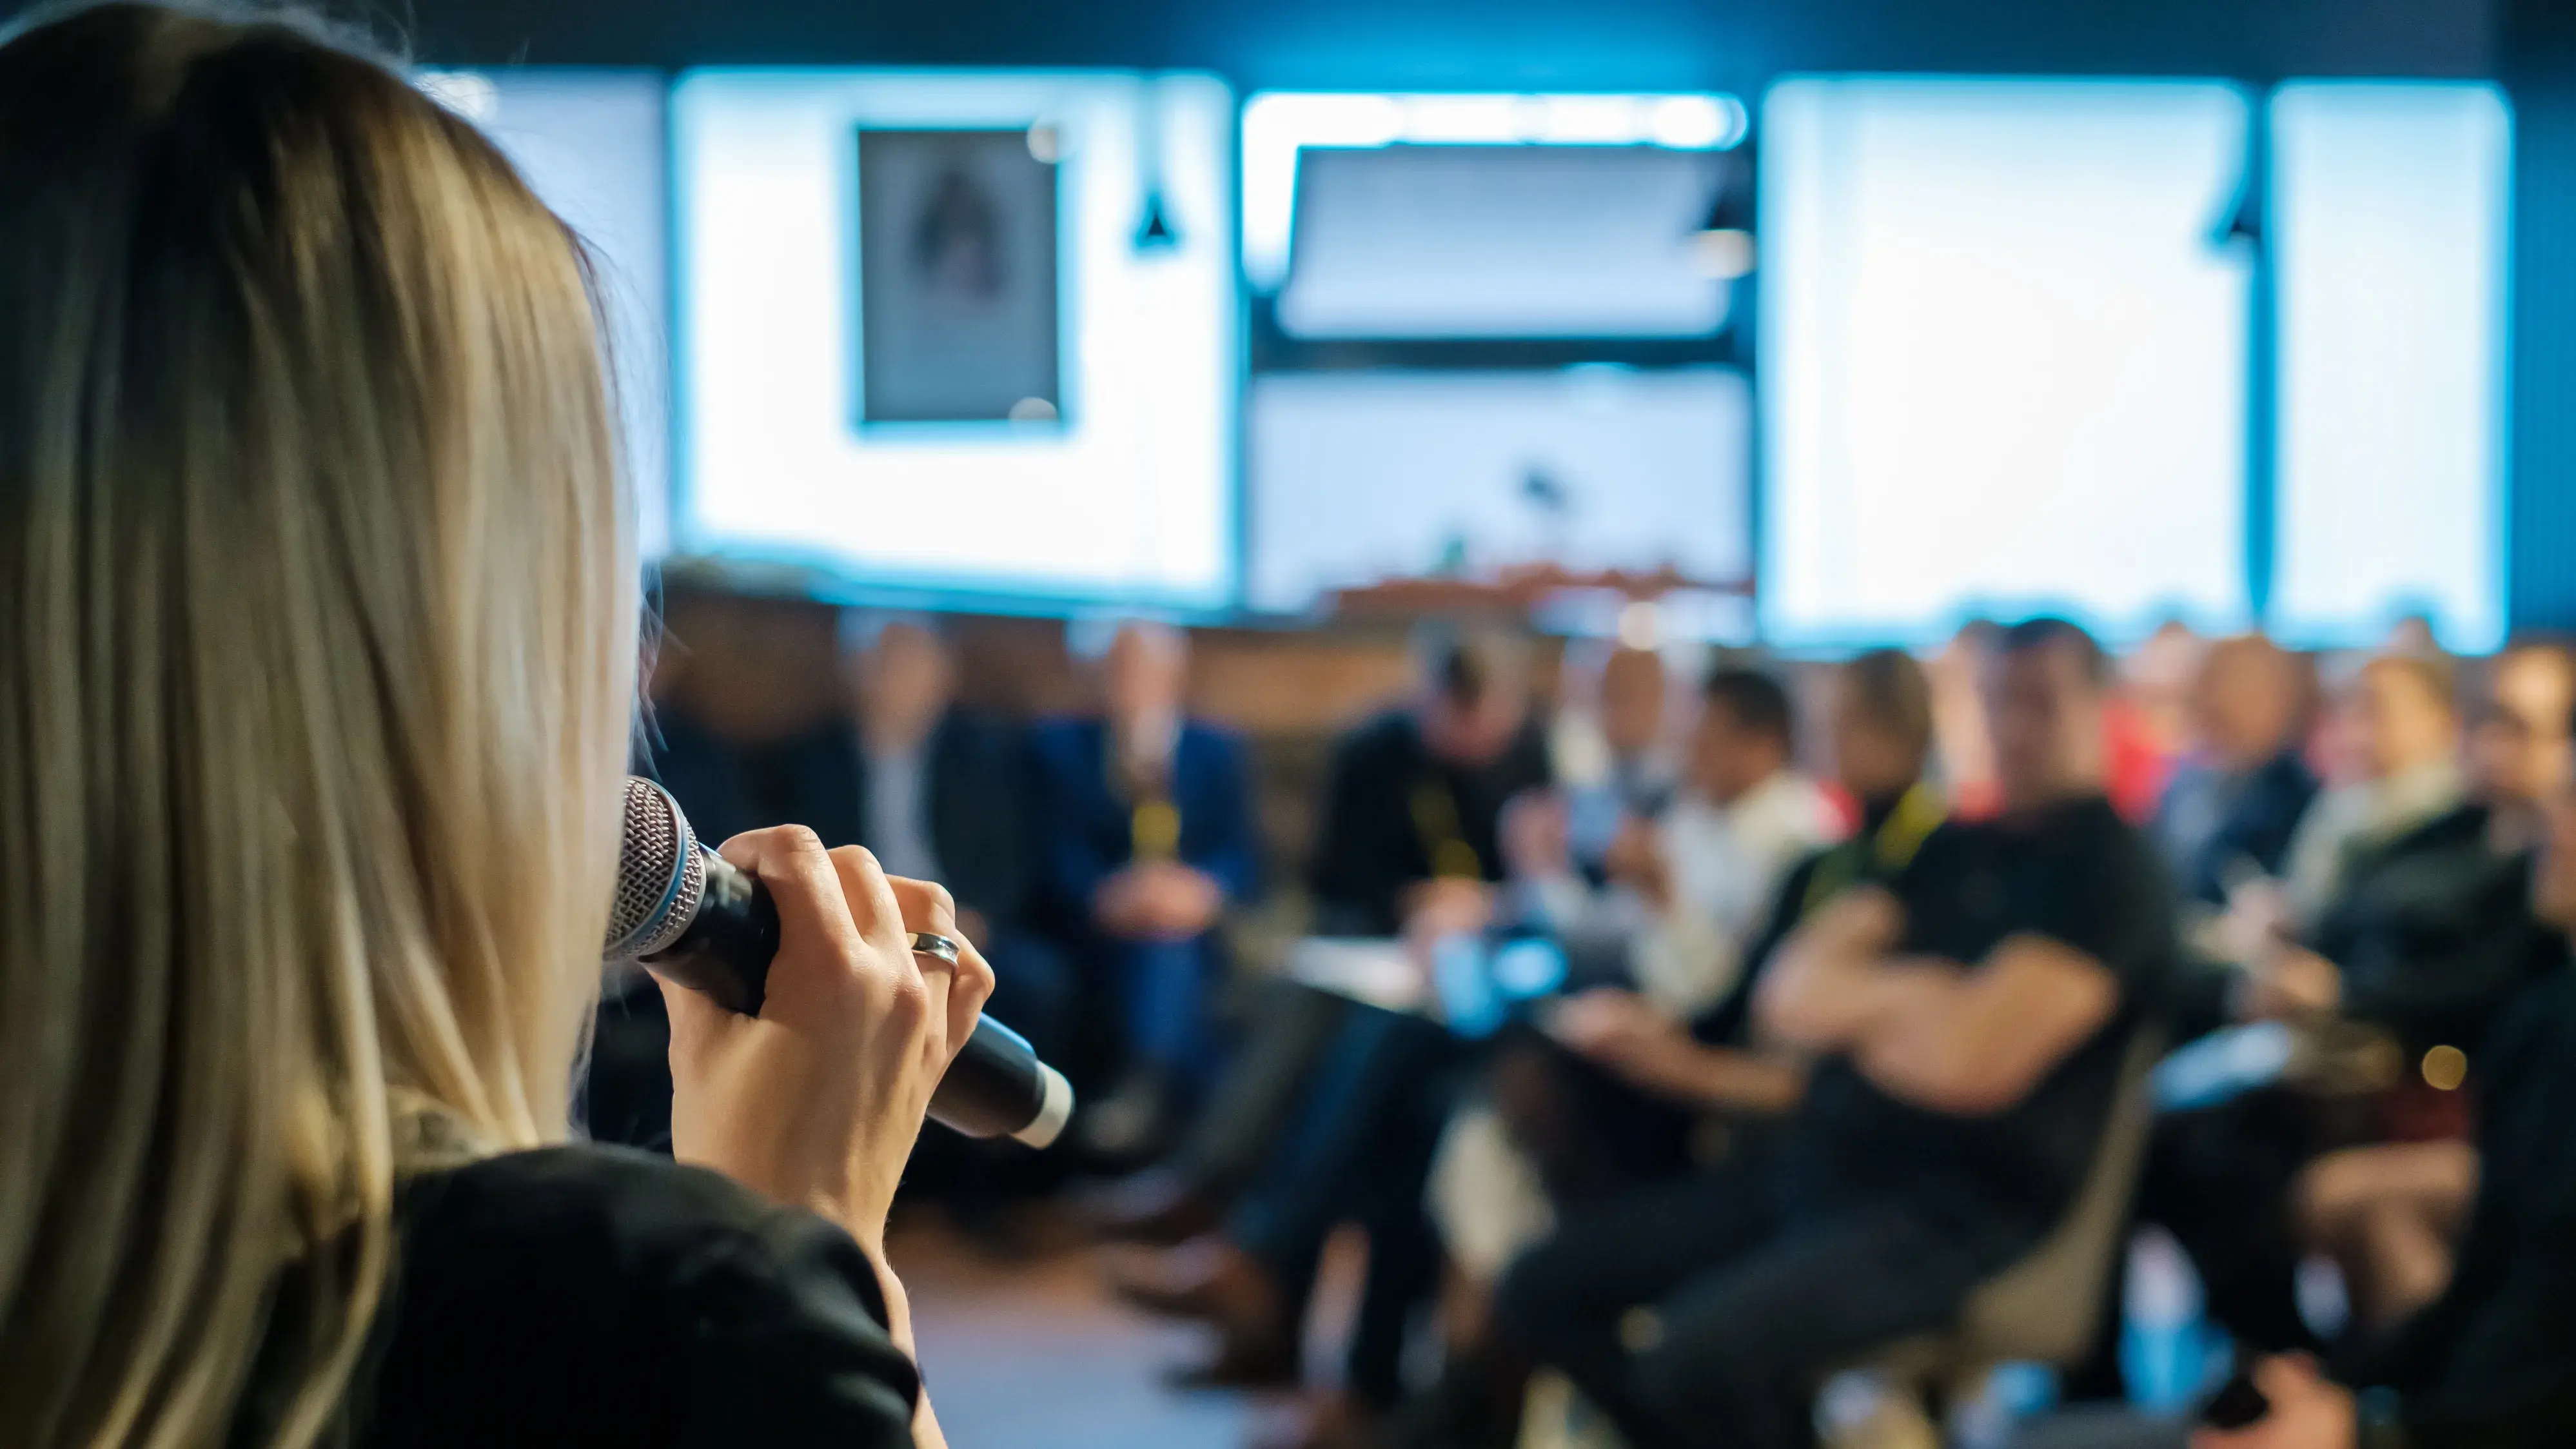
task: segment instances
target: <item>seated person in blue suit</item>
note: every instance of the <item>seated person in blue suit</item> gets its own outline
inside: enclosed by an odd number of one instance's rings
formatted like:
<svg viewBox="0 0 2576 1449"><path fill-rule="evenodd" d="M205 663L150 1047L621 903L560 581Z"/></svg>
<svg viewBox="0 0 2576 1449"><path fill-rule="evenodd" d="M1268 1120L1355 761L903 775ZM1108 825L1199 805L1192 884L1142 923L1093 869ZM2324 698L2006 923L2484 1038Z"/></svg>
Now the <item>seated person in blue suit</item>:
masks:
<svg viewBox="0 0 2576 1449"><path fill-rule="evenodd" d="M2225 907L2231 885L2241 876L2277 877L2285 875L2295 834L2320 785L2302 756L2303 688L2295 659L2261 635L2244 635L2211 645L2192 692L2191 710L2198 737L2196 750L2177 767L2160 805L2153 830L2184 899L2208 910Z"/></svg>
<svg viewBox="0 0 2576 1449"><path fill-rule="evenodd" d="M1064 1048L1070 1019L1071 981L1060 952L1029 926L1036 869L1031 846L1026 756L1018 731L955 700L956 665L949 641L936 617L854 611L844 617L842 667L849 712L779 748L777 819L806 824L831 848L854 843L870 849L889 873L942 882L955 898L959 928L985 952L998 977L990 1011L1046 1052Z"/></svg>
<svg viewBox="0 0 2576 1449"><path fill-rule="evenodd" d="M1117 1047L1106 1076L1115 1085L1087 1111L1083 1140L1106 1155L1126 1158L1147 1151L1165 1134L1178 1098L1199 1084L1210 1063L1206 1004L1221 962L1215 930L1227 908L1250 897L1258 882L1255 819L1244 749L1234 735L1184 714L1189 651L1185 635L1168 625L1130 619L1114 628L1095 665L1101 714L1042 723L1033 737L1042 886L1048 909L1074 953L1086 1000L1115 1002Z"/></svg>

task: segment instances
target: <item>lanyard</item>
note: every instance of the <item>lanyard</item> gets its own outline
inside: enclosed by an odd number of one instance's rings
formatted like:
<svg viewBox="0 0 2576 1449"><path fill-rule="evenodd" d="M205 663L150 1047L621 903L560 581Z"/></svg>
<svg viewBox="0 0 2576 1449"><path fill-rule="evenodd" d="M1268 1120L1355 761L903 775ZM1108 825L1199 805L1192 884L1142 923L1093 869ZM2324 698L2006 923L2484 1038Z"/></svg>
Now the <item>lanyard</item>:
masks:
<svg viewBox="0 0 2576 1449"><path fill-rule="evenodd" d="M1828 853L1811 878L1800 909L1802 918L1858 881L1864 873L1883 880L1905 869L1931 833L1943 823L1947 812L1937 790L1920 781L1906 791L1885 821L1866 838L1856 838Z"/></svg>
<svg viewBox="0 0 2576 1449"><path fill-rule="evenodd" d="M1427 776L1417 783L1410 798L1411 816L1433 878L1481 880L1484 874L1481 860L1475 849L1464 840L1459 809L1452 786L1436 776Z"/></svg>
<svg viewBox="0 0 2576 1449"><path fill-rule="evenodd" d="M1177 858L1182 831L1182 818L1165 785L1169 768L1150 779L1131 769L1117 746L1114 731L1104 730L1105 774L1114 794L1124 794L1132 800L1129 816L1131 858L1140 861L1168 861Z"/></svg>

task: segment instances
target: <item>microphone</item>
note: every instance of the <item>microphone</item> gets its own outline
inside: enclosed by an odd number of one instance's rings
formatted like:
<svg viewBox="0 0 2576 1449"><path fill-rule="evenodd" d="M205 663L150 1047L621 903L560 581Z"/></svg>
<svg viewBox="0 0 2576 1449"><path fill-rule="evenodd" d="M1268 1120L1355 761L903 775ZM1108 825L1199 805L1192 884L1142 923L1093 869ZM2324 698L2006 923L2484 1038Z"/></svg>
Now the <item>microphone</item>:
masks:
<svg viewBox="0 0 2576 1449"><path fill-rule="evenodd" d="M630 776L624 803L624 834L605 957L611 963L636 963L677 984L701 992L736 1014L757 1015L780 938L775 904L758 881L700 843L671 794L652 781ZM989 1017L982 1017L933 1093L929 1116L968 1137L1009 1137L1039 1149L1059 1137L1073 1109L1073 1092L1063 1075L1040 1061L1025 1038Z"/></svg>

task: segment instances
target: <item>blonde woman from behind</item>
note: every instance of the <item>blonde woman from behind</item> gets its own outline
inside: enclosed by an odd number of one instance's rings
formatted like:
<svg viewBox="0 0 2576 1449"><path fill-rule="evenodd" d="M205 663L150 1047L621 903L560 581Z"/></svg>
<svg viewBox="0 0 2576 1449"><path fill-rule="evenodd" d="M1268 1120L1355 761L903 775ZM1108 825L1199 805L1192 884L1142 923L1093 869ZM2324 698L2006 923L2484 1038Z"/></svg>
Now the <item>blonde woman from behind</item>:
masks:
<svg viewBox="0 0 2576 1449"><path fill-rule="evenodd" d="M0 1071L0 1443L19 1449L210 1445L936 1443L911 1362L902 1289L883 1266L883 1213L937 1078L991 986L981 961L925 969L906 932L955 933L944 894L782 830L726 845L780 900L785 942L757 1021L674 999L677 1152L698 1167L567 1144L567 1097L596 992L638 658L638 593L581 250L488 143L387 69L293 24L119 3L55 15L0 39Z"/></svg>

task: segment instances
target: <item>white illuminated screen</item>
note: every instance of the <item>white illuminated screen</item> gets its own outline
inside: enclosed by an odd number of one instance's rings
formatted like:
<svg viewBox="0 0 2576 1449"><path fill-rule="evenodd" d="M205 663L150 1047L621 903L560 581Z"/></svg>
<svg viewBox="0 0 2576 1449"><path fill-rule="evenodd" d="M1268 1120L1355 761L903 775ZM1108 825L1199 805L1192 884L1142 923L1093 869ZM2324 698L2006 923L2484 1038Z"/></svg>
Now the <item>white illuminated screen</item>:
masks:
<svg viewBox="0 0 2576 1449"><path fill-rule="evenodd" d="M639 549L646 560L666 552L669 535L668 295L667 82L658 72L532 68L434 72L420 76L421 86L473 121L502 149L543 201L581 235L591 251L609 322L608 339L622 416L624 459L635 493Z"/></svg>
<svg viewBox="0 0 2576 1449"><path fill-rule="evenodd" d="M1764 109L1761 233L1766 474L1761 614L1775 642L1817 645L1928 639L1969 615L2061 610L2114 636L2141 634L2169 616L2207 628L2240 628L2247 618L2243 532L2248 261L2211 238L2241 179L2248 107L2236 89L2218 83L1810 79L1776 86Z"/></svg>
<svg viewBox="0 0 2576 1449"><path fill-rule="evenodd" d="M2511 119L2501 93L2486 84L2325 82L2284 85L2273 100L2270 238L2275 249L2280 364L2274 614L2280 632L2310 647L2367 645L2407 614L2427 614L2446 648L2481 653L2500 645L2504 631L2501 501L2505 461L2505 307Z"/></svg>
<svg viewBox="0 0 2576 1449"><path fill-rule="evenodd" d="M684 76L672 99L681 297L682 545L698 551L817 566L869 587L1212 606L1230 601L1233 579L1231 488L1237 375L1228 91L1211 77L1041 73L989 74L720 70ZM1065 421L857 423L852 403L857 344L856 132L860 129L1041 128L1043 148L1057 154ZM1177 245L1141 252L1134 240L1156 177Z"/></svg>
<svg viewBox="0 0 2576 1449"><path fill-rule="evenodd" d="M1301 150L1292 269L1276 306L1281 327L1294 335L1383 337L1702 336L1725 321L1729 290L1705 269L1692 245L1725 174L1723 153L1648 146L1397 146L1375 148Z"/></svg>
<svg viewBox="0 0 2576 1449"><path fill-rule="evenodd" d="M1332 590L1463 569L1479 576L1513 563L1554 562L1579 570L1674 568L1699 583L1732 584L1749 567L1747 473L1750 391L1742 373L1715 367L1646 372L1578 366L1554 372L1472 373L1328 372L1263 375L1252 384L1247 422L1251 549L1248 604L1272 612L1305 611Z"/></svg>

